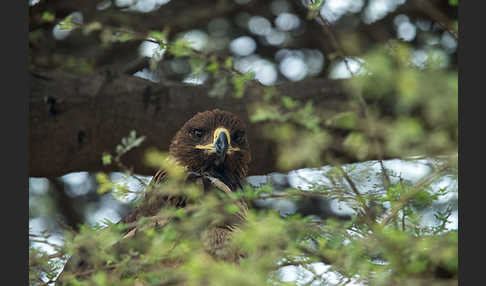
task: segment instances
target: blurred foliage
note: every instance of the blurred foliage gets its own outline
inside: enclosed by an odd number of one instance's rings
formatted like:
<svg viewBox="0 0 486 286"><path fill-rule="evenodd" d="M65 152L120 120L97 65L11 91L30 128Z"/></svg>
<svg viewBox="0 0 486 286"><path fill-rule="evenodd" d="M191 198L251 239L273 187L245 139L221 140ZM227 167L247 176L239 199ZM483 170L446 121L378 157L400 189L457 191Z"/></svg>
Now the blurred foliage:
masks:
<svg viewBox="0 0 486 286"><path fill-rule="evenodd" d="M420 214L418 210L430 207L438 197L448 194L444 189L435 190L428 187L449 165L441 165L415 185L403 180L388 187L385 194L379 197L375 194L358 195L339 187L341 183L349 180L343 170L337 166L328 173L337 183L331 188L315 187L309 191L289 190L282 195L292 199L297 199L309 192L315 195L334 198L348 202L357 213L348 221L329 219L323 223L313 218L296 215L283 217L274 211L249 211L246 222L233 232L229 247L245 254L237 264L214 258L205 251L205 231L213 225L217 225L229 215L235 212L234 202L240 198L264 200L273 197L272 186L268 184L258 188L246 186L244 190L227 196L212 193L204 194L198 186L184 183L184 178L177 173L170 174L166 182L148 191L163 194L184 195L196 202L185 208L166 207L161 209L155 217L142 218L136 224L138 230L135 236L128 238L123 237L133 225L107 223L103 226L82 227L78 233L66 232L64 236L64 245L55 250L57 259L71 257L70 264L75 265L82 260L89 268L63 272L63 285L157 285L165 284L192 285L295 285L283 279L281 268L291 266L314 273L313 281L326 281L327 273L334 273L346 281L360 282L370 285L408 285L430 281L438 284L447 282L446 278L457 278L458 233L444 228L451 215L450 211L436 213L436 219L441 222L435 227L427 227L420 224ZM47 279L54 280L62 264L40 249L30 248L30 281L33 286ZM167 155L153 151L147 155L150 162L167 167ZM315 273L314 266L321 262L329 264L330 268L321 273ZM390 204L392 212L376 212L385 208L385 204ZM104 177L101 181L105 184L111 183ZM124 192L115 187L113 192ZM160 221L157 225L152 225L154 220Z"/></svg>
<svg viewBox="0 0 486 286"><path fill-rule="evenodd" d="M457 285L458 252L458 233L445 227L451 217L451 210L437 211L434 216L438 224L432 227L421 225L421 210L429 208L442 196L448 195L446 189L433 189L430 184L447 169L457 170L458 124L458 68L450 64L454 56L438 44L421 45L442 35L437 29L423 32L424 37L410 42L394 39L368 44L354 32L336 37L343 40L334 53L326 55L327 66L344 65L351 77L343 81L343 87L351 96L348 109L329 113L319 109L320 98L302 100L279 94L276 88L257 82L255 70L237 69L238 57L222 53L210 45L199 47L183 34L171 35L169 29L139 31L122 26L114 27L96 20L88 23L76 23L71 15L58 19L58 13L43 11L42 22L59 25L60 30L81 30L84 36L98 37L102 47L134 41L146 41L157 45L149 65L151 72L159 72L166 58L181 60L190 68L186 76L206 76L212 97L232 96L248 102L250 124L262 124L265 138L274 140L278 167L283 170L330 165L336 166L327 174L334 178L334 188L315 187L309 192L291 189L275 195L272 184L256 188L248 186L231 196L203 195L198 186L183 184L184 171L168 160L166 154L151 150L145 159L151 166L164 168L168 174L168 181L151 191L172 195L184 195L197 202L188 209L162 208L157 216L168 222L156 227L150 224L152 218L141 218L136 225L142 230L129 240L123 238L130 225L106 223L95 227L83 226L78 233L64 232L64 245L55 248L55 255L35 246L34 242L48 244L48 234L30 236L29 261L29 278L31 285L43 285L54 280L66 259L83 260L93 268L75 273L66 273L62 280L68 285L168 285L296 285L295 281L287 281L279 268L294 266L313 275L311 283L327 285L328 273L335 273L343 286L352 281L371 285ZM245 223L234 232L231 242L232 248L241 250L245 255L235 264L216 259L207 253L202 238L205 230L235 212L235 201L243 197L249 200L283 197L295 200L310 194L349 203L356 214L349 220L319 220L298 215L283 217L272 211L251 210ZM342 152L358 160L373 158L423 156L452 155L452 161L440 166L417 183L402 181L388 184L383 192L362 194L357 190L342 188L343 184L353 185L349 177L340 167L341 159L326 152L336 145L342 146ZM72 56L66 59L54 54L50 59L38 58L36 65L45 66L53 62L57 68L78 73L96 72L95 63L89 58ZM117 146L114 154L106 152L100 157L104 165L116 163L129 176L133 175L129 167L122 165L122 156L145 141L133 131ZM327 1L302 1L307 4L305 12L306 24L315 21L323 28L323 36L329 37L324 28L332 31L333 26L318 20ZM108 175L99 172L97 179L99 193L111 192L115 197L126 197L132 190L113 182ZM29 45L36 46L42 44L46 35L42 30L29 32ZM263 89L263 101L255 102L252 96L252 88ZM314 266L321 262L331 266L326 271L317 273ZM351 59L360 66L354 72L349 65ZM458 1L449 0L450 6L457 6Z"/></svg>

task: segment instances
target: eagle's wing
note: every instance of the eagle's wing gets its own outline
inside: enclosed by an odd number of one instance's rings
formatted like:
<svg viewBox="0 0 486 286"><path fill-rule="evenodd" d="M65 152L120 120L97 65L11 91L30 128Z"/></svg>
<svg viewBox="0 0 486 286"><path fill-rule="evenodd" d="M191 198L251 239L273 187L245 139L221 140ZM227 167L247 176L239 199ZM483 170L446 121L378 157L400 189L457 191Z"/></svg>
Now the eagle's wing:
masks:
<svg viewBox="0 0 486 286"><path fill-rule="evenodd" d="M166 178L167 174L165 170L161 169L160 168L152 178L150 182L149 181L149 186L157 185L158 184L163 182Z"/></svg>
<svg viewBox="0 0 486 286"><path fill-rule="evenodd" d="M160 169L155 174L148 185L146 191L145 196L139 206L134 209L131 213L123 218L120 222L132 226L127 229L122 240L115 243L113 247L124 240L132 238L139 230L135 223L142 217L152 217L151 221L143 226L142 229L162 226L169 222L169 219L157 216L158 211L166 206L178 206L186 202L184 197L164 195L157 191L153 192L154 188L163 183L167 178L167 174L164 170ZM209 253L217 256L222 259L237 262L238 258L242 256L241 252L230 249L228 249L225 242L228 240L231 234L235 229L237 225L231 224L224 227L213 227L208 229L203 235L206 247ZM84 263L82 258L71 259L66 264L60 276L56 285L62 284L62 277L65 271L77 273L81 273L90 267ZM192 181L200 178L204 178L209 181L212 186L217 188L227 194L232 192L228 186L218 179L210 176L192 173L189 173L187 179ZM248 207L244 201L237 201L236 204L240 207L240 211L235 214L238 222L244 221L248 211Z"/></svg>
<svg viewBox="0 0 486 286"><path fill-rule="evenodd" d="M142 217L152 217L152 221L149 226L164 225L167 221L155 216L164 206L172 206L181 207L185 202L185 198L178 196L173 196L161 193L156 191L155 188L163 183L167 178L167 172L160 168L152 178L147 187L143 198L139 205L120 221L123 223L128 224L134 224ZM137 229L136 227L130 227L124 237L125 238L131 237L136 233Z"/></svg>
<svg viewBox="0 0 486 286"><path fill-rule="evenodd" d="M166 178L166 172L160 168L152 178L146 189L145 196L139 206L136 208L129 214L119 221L123 224L134 225L128 228L122 240L127 239L134 236L139 228L136 225L137 220L141 217L148 216L152 216L152 221L143 227L150 227L159 226L167 223L167 220L155 216L155 213L167 203L167 198L161 196L157 197L155 191L153 195L149 192L151 189L164 182ZM65 265L59 276L57 285L63 284L63 277L66 272L77 273L81 273L90 267L90 266L86 264L82 258L78 257L71 257ZM114 243L113 247L115 247L121 241Z"/></svg>

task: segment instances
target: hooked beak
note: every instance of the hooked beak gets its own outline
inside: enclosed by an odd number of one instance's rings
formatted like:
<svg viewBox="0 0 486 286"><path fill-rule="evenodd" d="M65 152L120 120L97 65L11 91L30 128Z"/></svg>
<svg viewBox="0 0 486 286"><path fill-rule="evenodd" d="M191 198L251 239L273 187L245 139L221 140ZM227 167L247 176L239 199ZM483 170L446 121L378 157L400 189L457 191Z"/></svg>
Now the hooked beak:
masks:
<svg viewBox="0 0 486 286"><path fill-rule="evenodd" d="M219 132L219 134L215 134L216 139L214 142L214 148L216 152L220 157L223 161L224 160L226 153L229 148L229 144L227 134L226 136L226 132Z"/></svg>
<svg viewBox="0 0 486 286"><path fill-rule="evenodd" d="M231 152L241 150L237 147L232 147L229 132L226 128L220 127L214 131L213 138L213 142L209 144L205 145L196 145L195 147L196 149L207 150L208 153L216 153L220 157L222 161L224 161L226 154L230 154Z"/></svg>

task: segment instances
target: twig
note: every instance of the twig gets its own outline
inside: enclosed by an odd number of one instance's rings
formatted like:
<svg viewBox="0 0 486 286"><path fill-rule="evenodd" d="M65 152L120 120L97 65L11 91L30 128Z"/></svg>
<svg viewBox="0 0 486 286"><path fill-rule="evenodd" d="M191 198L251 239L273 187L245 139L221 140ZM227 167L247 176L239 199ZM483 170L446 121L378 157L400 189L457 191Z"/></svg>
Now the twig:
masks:
<svg viewBox="0 0 486 286"><path fill-rule="evenodd" d="M382 221L382 226L386 226L409 201L419 192L425 187L434 181L437 177L439 175L445 170L449 167L447 163L431 174L422 179L413 189L403 196L403 198L398 202L396 207L392 209L390 214Z"/></svg>
<svg viewBox="0 0 486 286"><path fill-rule="evenodd" d="M391 181L387 171L384 165L383 160L380 159L379 162L381 167L383 179L384 188L386 189L391 185Z"/></svg>
<svg viewBox="0 0 486 286"><path fill-rule="evenodd" d="M38 285L36 286L46 286L52 283L56 283L57 279L49 279L49 280Z"/></svg>
<svg viewBox="0 0 486 286"><path fill-rule="evenodd" d="M46 240L36 239L29 239L30 241L40 243L46 244L50 246L51 246L56 249L59 249L63 246L55 244L50 242Z"/></svg>
<svg viewBox="0 0 486 286"><path fill-rule="evenodd" d="M440 26L452 36L454 37L457 42L458 39L458 35L454 29L452 22L447 16L429 1L418 0L420 1L415 0L414 3L416 6L424 8L425 13L432 19L437 22Z"/></svg>
<svg viewBox="0 0 486 286"><path fill-rule="evenodd" d="M322 23L323 29L330 39L331 40L331 44L336 52L337 52L339 58L344 62L347 69L350 73L352 76L356 76L356 73L352 71L352 70L349 64L348 58L345 54L338 40L330 26L329 22L325 19L323 17L320 12L319 14L318 12L318 19L324 23ZM368 118L368 110L367 105L364 99L361 95L361 93L356 93L356 96L361 106L362 111L364 114L365 118Z"/></svg>
<svg viewBox="0 0 486 286"><path fill-rule="evenodd" d="M353 77L357 75L355 74L351 68L349 63L348 58L345 54L341 45L334 33L329 22L318 12L318 19L322 22L322 26L324 31L328 36L332 45L338 56L344 63L347 69ZM351 93L355 96L359 103L361 111L364 117L366 122L367 120L370 133L369 135L375 147L379 160L383 160L383 155L377 138L374 126L376 125L369 115L368 108L367 104L362 95L360 91Z"/></svg>
<svg viewBox="0 0 486 286"><path fill-rule="evenodd" d="M277 268L279 268L287 266L300 266L310 264L315 262L313 261L298 261L287 259L287 261L279 264L278 263Z"/></svg>
<svg viewBox="0 0 486 286"><path fill-rule="evenodd" d="M366 200L361 194L352 180L344 169L343 170L341 166L338 166L338 169L342 172L344 177L348 183L351 187L351 189L356 196L358 200L362 206L364 213L361 214L364 219L365 219L365 223L371 228L372 228L372 217L370 213L370 209L368 205L366 204Z"/></svg>
<svg viewBox="0 0 486 286"><path fill-rule="evenodd" d="M351 278L343 276L342 276L340 280L339 280L337 285L347 285L351 280Z"/></svg>
<svg viewBox="0 0 486 286"><path fill-rule="evenodd" d="M405 216L406 218L405 212L406 211L402 210L402 231L405 231Z"/></svg>

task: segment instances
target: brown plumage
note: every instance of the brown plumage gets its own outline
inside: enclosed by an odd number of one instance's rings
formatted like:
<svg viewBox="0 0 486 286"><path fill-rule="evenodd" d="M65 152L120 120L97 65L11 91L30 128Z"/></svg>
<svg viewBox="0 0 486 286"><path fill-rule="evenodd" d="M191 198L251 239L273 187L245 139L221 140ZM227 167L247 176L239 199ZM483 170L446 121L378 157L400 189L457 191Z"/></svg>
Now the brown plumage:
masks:
<svg viewBox="0 0 486 286"><path fill-rule="evenodd" d="M203 174L207 174L221 180L224 183L232 190L234 190L241 187L241 180L246 176L250 159L250 153L248 141L246 137L246 128L242 121L234 114L216 109L217 110L208 111L197 114L184 124L183 126L177 133L172 141L170 148L170 155L178 162L192 172ZM211 149L209 145L222 142L217 140L216 135L220 135L220 140L227 139L228 149L219 153L218 150Z"/></svg>
<svg viewBox="0 0 486 286"><path fill-rule="evenodd" d="M204 186L204 190L208 191L216 187L221 190L221 185L216 182L221 181L230 191L234 191L242 187L242 180L246 177L249 163L251 159L249 144L246 135L246 125L233 113L216 109L198 113L185 123L172 140L169 150L169 154L177 163L186 168L188 173L186 181L200 181ZM140 206L121 221L125 223L131 223L143 216L153 216L164 206L170 205L180 207L185 207L185 199L180 197L154 196L147 194ZM154 186L163 182L167 173L163 170L158 170L148 186Z"/></svg>
<svg viewBox="0 0 486 286"><path fill-rule="evenodd" d="M205 192L220 191L227 193L235 191L242 187L242 180L246 177L250 160L250 151L244 123L232 113L216 109L209 111L198 113L185 123L172 140L169 154L176 162L185 168L187 172L186 181L195 181L202 185ZM164 182L167 173L163 170L158 170L152 179L142 202L128 215L120 221L126 224L133 224L142 217L153 217L153 225L162 225L168 221L155 216L165 206L186 207L186 200L182 197L172 197L153 191L160 184ZM201 236L208 252L217 258L236 262L242 254L226 247L226 243L236 224L241 223L246 214L247 206L244 201L239 201L240 212L235 215L236 219L231 219L220 225L209 227ZM84 263L82 258L72 259L66 265L64 272L80 273L90 267ZM134 226L125 233L124 239L135 236L138 230ZM62 283L62 278L57 281Z"/></svg>
<svg viewBox="0 0 486 286"><path fill-rule="evenodd" d="M186 181L198 181L203 185L205 193L217 189L226 193L235 191L242 187L242 180L246 177L249 163L251 159L249 144L246 135L246 127L240 119L232 113L217 109L209 111L198 113L185 123L173 138L169 150L170 157L186 169L187 173ZM225 243L236 224L241 223L246 215L247 207L245 201L239 201L240 212L225 220L224 224L207 230L203 236L208 252L220 258L227 260L235 260L239 254L225 252ZM162 207L167 206L185 207L186 202L184 197L174 197L148 192L139 207L121 221L125 223L130 223L137 221L140 217L155 216ZM167 173L163 170L158 170L148 186L156 186L164 181ZM129 234L134 235L136 230L131 229Z"/></svg>

